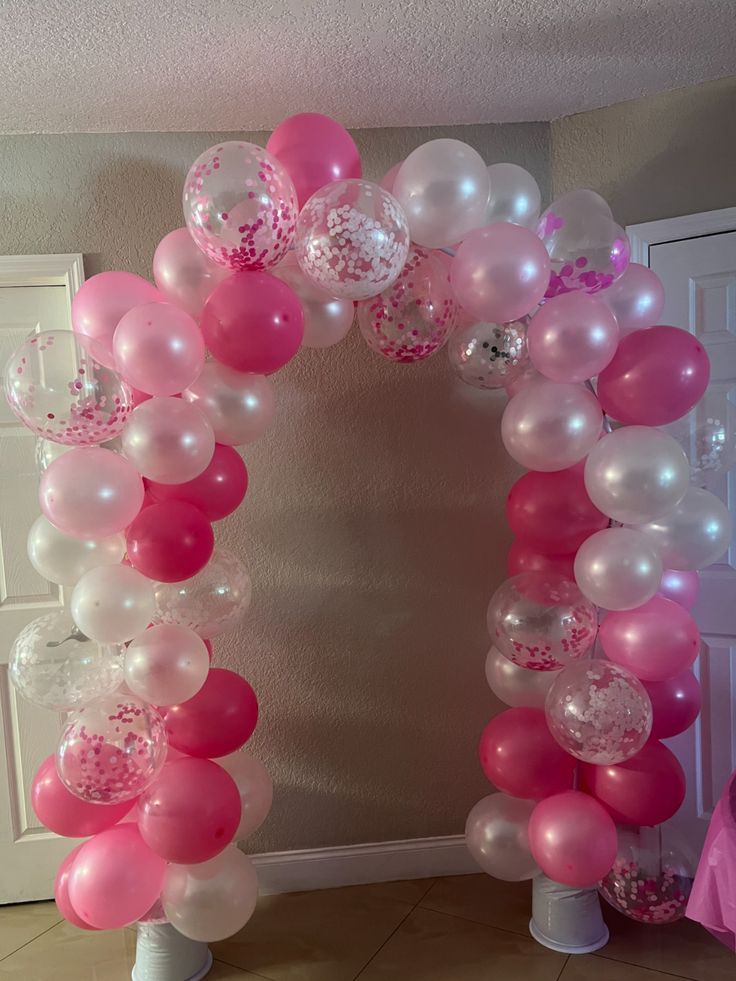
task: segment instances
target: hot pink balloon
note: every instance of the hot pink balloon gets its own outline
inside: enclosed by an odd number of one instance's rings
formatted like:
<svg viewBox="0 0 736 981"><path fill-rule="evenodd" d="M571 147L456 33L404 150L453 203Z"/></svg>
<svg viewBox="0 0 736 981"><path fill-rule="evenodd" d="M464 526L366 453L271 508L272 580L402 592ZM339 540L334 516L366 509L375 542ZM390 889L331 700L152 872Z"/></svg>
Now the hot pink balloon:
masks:
<svg viewBox="0 0 736 981"><path fill-rule="evenodd" d="M544 873L551 879L564 885L580 888L593 885L610 871L616 856L618 843L615 824L602 805L586 794L576 791L568 791L548 798L538 804L532 813L528 828L529 843L533 857Z"/></svg>
<svg viewBox="0 0 736 981"><path fill-rule="evenodd" d="M699 579L698 572L693 570L678 570L668 569L663 572L658 593L665 598L674 601L687 610L692 609L698 597L699 589Z"/></svg>
<svg viewBox="0 0 736 981"><path fill-rule="evenodd" d="M340 123L328 116L318 113L300 113L288 117L278 125L271 135L265 148L282 162L288 171L295 186L300 208L311 195L326 184L336 180L359 178L363 175L359 152L351 136Z"/></svg>
<svg viewBox="0 0 736 981"><path fill-rule="evenodd" d="M508 223L501 222L470 232L462 241L453 260L450 273L453 290L460 305L479 319L500 323L507 323L528 314L542 299L549 283L550 269L549 255L538 237L528 229Z"/></svg>
<svg viewBox="0 0 736 981"><path fill-rule="evenodd" d="M115 368L112 346L114 332L121 318L131 309L142 304L160 301L162 297L155 287L140 276L125 271L108 271L93 276L82 285L72 300L72 323L74 331L84 342L92 356L108 368Z"/></svg>
<svg viewBox="0 0 736 981"><path fill-rule="evenodd" d="M215 287L231 273L229 269L210 260L194 241L187 228L178 228L166 235L157 246L153 260L153 276L159 291L167 300L177 305L195 319L200 317L204 304Z"/></svg>
<svg viewBox="0 0 736 981"><path fill-rule="evenodd" d="M598 377L597 395L604 412L616 420L627 425L663 426L675 421L687 413L703 396L710 378L710 363L707 353L698 339L687 331L669 326L657 326L643 331L637 330L622 338L615 356Z"/></svg>
<svg viewBox="0 0 736 981"><path fill-rule="evenodd" d="M42 475L39 488L39 500L42 512L57 529L73 537L97 539L112 535L124 529L133 519L141 508L144 495L143 481L134 466L126 459L110 450L97 447L84 447L71 450L54 460Z"/></svg>
<svg viewBox="0 0 736 981"><path fill-rule="evenodd" d="M562 555L548 555L536 549L523 541L515 540L510 547L507 559L508 576L512 577L525 572L551 572L562 576L570 581L574 581L574 554Z"/></svg>
<svg viewBox="0 0 736 981"><path fill-rule="evenodd" d="M211 557L214 547L214 535L209 521L199 509L186 501L171 500L160 503L155 503L141 511L126 531L127 554L132 566L147 577L158 582L179 582L192 577L202 570Z"/></svg>
<svg viewBox="0 0 736 981"><path fill-rule="evenodd" d="M68 893L69 879L72 867L80 851L84 846L84 842L73 849L65 858L60 865L55 878L54 889L54 897L58 910L67 922L80 929L92 931L98 929L82 919L71 904Z"/></svg>
<svg viewBox="0 0 736 981"><path fill-rule="evenodd" d="M598 297L581 291L576 291L560 295L548 300L529 322L527 340L530 359L535 368L552 381L561 382L583 382L599 374L613 358L617 348L619 337L619 327L613 314L604 301Z"/></svg>
<svg viewBox="0 0 736 981"><path fill-rule="evenodd" d="M160 895L166 870L166 862L146 845L136 825L124 823L98 834L82 846L71 867L68 890L69 898L74 909L83 920L100 929L117 929L135 922L147 912Z"/></svg>
<svg viewBox="0 0 736 981"><path fill-rule="evenodd" d="M204 758L214 758L228 755L243 747L255 729L258 716L258 703L255 693L249 683L239 675L229 670L212 668L204 685L194 697L178 705L170 706L162 711L165 721L171 745L190 756Z"/></svg>
<svg viewBox="0 0 736 981"><path fill-rule="evenodd" d="M607 658L627 668L642 681L661 681L675 676L691 666L699 653L700 635L695 622L688 612L676 603L660 596L656 596L642 606L634 609L609 613L600 625L598 636Z"/></svg>
<svg viewBox="0 0 736 981"><path fill-rule="evenodd" d="M177 394L196 380L204 366L205 349L204 340L194 318L173 304L157 302L135 307L123 316L116 329L113 340L113 351L117 369L124 379L135 388L152 395L165 396Z"/></svg>
<svg viewBox="0 0 736 981"><path fill-rule="evenodd" d="M201 320L201 329L207 346L217 360L231 368L244 372L269 374L284 366L297 352L302 341L304 330L304 314L297 295L285 282L265 272L242 272L230 276L213 291L204 307Z"/></svg>
<svg viewBox="0 0 736 981"><path fill-rule="evenodd" d="M622 334L635 330L648 328L659 323L665 301L664 288L657 274L650 269L638 263L630 262L623 274L611 285L600 294L615 316Z"/></svg>
<svg viewBox="0 0 736 981"><path fill-rule="evenodd" d="M166 764L155 781L141 797L138 803L138 824L143 839L155 853L168 861L178 864L194 864L206 861L218 854L232 841L241 819L241 800L237 785L231 776L219 765L209 760L186 757Z"/></svg>
<svg viewBox="0 0 736 981"><path fill-rule="evenodd" d="M652 703L653 714L652 739L667 739L686 731L695 721L700 711L702 698L700 684L692 671L687 670L660 682L643 682Z"/></svg>
<svg viewBox="0 0 736 981"><path fill-rule="evenodd" d="M43 761L34 778L31 789L31 800L34 811L41 822L50 830L56 834L72 838L89 837L115 825L129 812L132 806L132 801L108 805L90 803L71 793L62 782L57 773L55 755L50 755Z"/></svg>
<svg viewBox="0 0 736 981"><path fill-rule="evenodd" d="M231 447L216 443L214 453L209 465L199 476L180 484L165 484L147 481L147 493L156 502L175 501L184 501L194 506L205 515L209 521L220 520L237 509L244 497L248 486L248 473L242 457Z"/></svg>

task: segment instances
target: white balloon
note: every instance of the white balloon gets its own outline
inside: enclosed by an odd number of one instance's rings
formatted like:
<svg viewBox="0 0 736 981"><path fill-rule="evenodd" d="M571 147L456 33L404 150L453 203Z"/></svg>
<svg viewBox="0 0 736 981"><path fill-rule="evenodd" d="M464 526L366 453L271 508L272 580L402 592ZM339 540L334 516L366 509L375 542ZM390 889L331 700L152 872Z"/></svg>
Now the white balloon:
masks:
<svg viewBox="0 0 736 981"><path fill-rule="evenodd" d="M533 176L521 166L513 163L502 162L487 167L490 180L491 192L486 214L486 224L503 221L534 229L539 217L541 202L541 195L539 187Z"/></svg>
<svg viewBox="0 0 736 981"><path fill-rule="evenodd" d="M506 657L496 647L491 647L486 658L485 669L486 679L491 690L502 702L512 707L529 707L543 709L547 692L560 671L536 671L519 666Z"/></svg>
<svg viewBox="0 0 736 981"><path fill-rule="evenodd" d="M517 799L502 793L494 793L480 800L470 812L466 821L465 838L468 849L475 860L486 873L505 881L524 881L532 878L541 872L531 853L528 838L528 823L535 805L534 801Z"/></svg>
<svg viewBox="0 0 736 981"><path fill-rule="evenodd" d="M733 529L732 518L727 508L714 494L701 488L691 487L672 511L660 519L636 526L652 539L658 548L665 568L679 570L690 570L701 569L717 561L731 544Z"/></svg>
<svg viewBox="0 0 736 981"><path fill-rule="evenodd" d="M44 579L60 585L73 586L85 572L96 567L119 564L125 555L126 547L125 536L120 533L101 539L81 539L68 536L51 524L45 516L40 515L32 525L27 540L27 552L31 564Z"/></svg>
<svg viewBox="0 0 736 981"><path fill-rule="evenodd" d="M183 399L196 405L208 421L214 432L215 440L219 443L229 445L241 445L251 443L261 437L272 425L275 413L275 396L272 382L265 376L236 370L214 361L206 363L198 379L182 393Z"/></svg>
<svg viewBox="0 0 736 981"><path fill-rule="evenodd" d="M242 750L216 761L230 774L237 786L241 797L241 821L234 837L234 841L243 841L251 835L263 824L271 808L273 797L273 783L268 772L261 762L246 751Z"/></svg>
<svg viewBox="0 0 736 981"><path fill-rule="evenodd" d="M150 627L134 638L126 650L124 667L126 684L133 693L148 703L158 706L176 705L191 699L204 685L209 669L209 656L204 642L194 631L182 626L171 624L159 624Z"/></svg>
<svg viewBox="0 0 736 981"><path fill-rule="evenodd" d="M605 529L595 533L585 540L576 554L574 565L575 579L582 593L594 604L605 609L614 611L634 609L644 604L655 595L659 587L663 571L662 562L655 544L648 536L634 529L618 527Z"/></svg>
<svg viewBox="0 0 736 981"><path fill-rule="evenodd" d="M144 630L154 617L155 607L153 583L132 567L123 565L96 568L86 572L77 583L72 594L70 608L73 619L83 633L99 643L108 644L121 644L129 641Z"/></svg>

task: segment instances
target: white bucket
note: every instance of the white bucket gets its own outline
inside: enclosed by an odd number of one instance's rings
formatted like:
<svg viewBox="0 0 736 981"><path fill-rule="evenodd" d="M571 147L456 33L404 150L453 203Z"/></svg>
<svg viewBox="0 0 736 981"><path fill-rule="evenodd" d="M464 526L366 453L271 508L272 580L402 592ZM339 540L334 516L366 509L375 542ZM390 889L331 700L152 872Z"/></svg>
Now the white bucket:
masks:
<svg viewBox="0 0 736 981"><path fill-rule="evenodd" d="M553 881L542 874L533 879L532 917L529 927L532 937L542 945L558 952L573 954L584 954L600 949L608 942L609 932L603 920L597 890L593 888L572 888Z"/></svg>
<svg viewBox="0 0 736 981"><path fill-rule="evenodd" d="M206 944L188 939L181 934L169 923L146 923L138 923L137 932L136 962L132 974L132 981L201 981L208 973L212 967L213 957Z"/></svg>

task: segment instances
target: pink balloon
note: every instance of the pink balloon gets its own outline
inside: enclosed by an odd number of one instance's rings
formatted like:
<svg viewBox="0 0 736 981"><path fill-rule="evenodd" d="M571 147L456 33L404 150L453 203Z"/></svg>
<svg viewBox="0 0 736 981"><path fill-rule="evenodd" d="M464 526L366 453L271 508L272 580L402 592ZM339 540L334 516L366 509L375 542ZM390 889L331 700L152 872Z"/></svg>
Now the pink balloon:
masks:
<svg viewBox="0 0 736 981"><path fill-rule="evenodd" d="M167 763L155 781L138 801L138 825L143 839L155 853L170 862L181 864L195 864L209 860L221 852L233 839L241 819L241 803L239 791L233 779L221 766L208 760L189 757Z"/></svg>
<svg viewBox="0 0 736 981"><path fill-rule="evenodd" d="M114 332L121 318L131 309L142 304L160 301L162 297L155 287L140 276L125 271L108 271L93 276L82 285L72 300L72 325L75 332L85 342L90 354L108 368L116 368L112 347Z"/></svg>
<svg viewBox="0 0 736 981"><path fill-rule="evenodd" d="M204 339L195 321L189 314L170 303L157 302L135 307L123 316L116 329L113 340L113 351L117 369L124 379L135 388L152 395L165 396L177 394L197 379L204 365L205 350Z"/></svg>
<svg viewBox="0 0 736 981"><path fill-rule="evenodd" d="M131 565L145 576L158 582L179 582L195 575L208 563L214 548L214 535L209 521L197 507L185 501L173 500L160 503L155 503L141 511L126 532L127 552Z"/></svg>
<svg viewBox="0 0 736 981"><path fill-rule="evenodd" d="M581 888L593 885L610 871L617 853L617 832L613 821L602 805L586 794L576 791L567 791L546 799L537 805L530 818L528 829L530 848L535 861L549 878L564 885Z"/></svg>
<svg viewBox="0 0 736 981"><path fill-rule="evenodd" d="M175 484L184 483L197 477L207 468L214 454L215 440L211 425L199 408L182 399L171 397L154 397L136 407L131 414L122 437L124 454L144 477L160 483Z"/></svg>
<svg viewBox="0 0 736 981"><path fill-rule="evenodd" d="M596 296L579 291L575 291L550 298L530 320L527 337L529 354L534 367L553 382L583 382L597 375L612 359L616 351L619 338L619 329L615 318L604 301Z"/></svg>
<svg viewBox="0 0 736 981"><path fill-rule="evenodd" d="M622 276L600 293L600 297L609 306L617 321L622 334L633 330L649 328L658 323L664 307L665 297L664 288L658 276L650 269L638 263L630 262Z"/></svg>
<svg viewBox="0 0 736 981"><path fill-rule="evenodd" d="M189 481L179 484L164 484L151 481L147 481L147 494L151 496L155 502L175 501L184 501L198 508L209 521L220 520L237 509L244 497L248 486L248 473L242 457L231 447L216 443L212 459L205 470L198 476Z"/></svg>
<svg viewBox="0 0 736 981"><path fill-rule="evenodd" d="M117 929L135 922L147 912L160 895L167 864L146 845L137 827L129 822L99 833L83 845L72 865L69 878L68 893L72 906L83 920L100 929Z"/></svg>
<svg viewBox="0 0 736 981"><path fill-rule="evenodd" d="M379 183L382 188L390 193L393 193L393 189L397 174L402 165L403 161L400 161L395 164L384 174Z"/></svg>
<svg viewBox="0 0 736 981"><path fill-rule="evenodd" d="M82 843L73 849L65 858L60 865L55 878L54 889L54 898L58 909L62 916L71 924L79 929L92 931L98 929L82 919L71 904L68 893L69 879L72 867L80 851L86 843Z"/></svg>
<svg viewBox="0 0 736 981"><path fill-rule="evenodd" d="M229 755L242 747L251 736L256 727L258 715L258 703L255 693L249 683L239 675L229 670L212 668L204 685L194 697L183 703L162 710L171 745L190 756L204 758L214 758Z"/></svg>
<svg viewBox="0 0 736 981"><path fill-rule="evenodd" d="M326 184L337 180L359 178L363 175L359 152L350 134L335 119L319 113L300 113L288 117L278 125L271 135L265 148L282 162L288 171L295 186L300 208L311 195Z"/></svg>
<svg viewBox="0 0 736 981"><path fill-rule="evenodd" d="M141 508L144 495L143 481L134 466L122 456L107 449L96 447L84 447L71 450L54 460L40 477L39 500L41 509L50 522L61 531L74 537L97 539L112 535L124 529L133 519Z"/></svg>
<svg viewBox="0 0 736 981"><path fill-rule="evenodd" d="M602 647L609 659L627 668L642 681L661 681L673 677L690 667L699 653L700 635L694 620L687 611L672 601L656 595L642 606L634 609L609 613L600 625L599 636Z"/></svg>
<svg viewBox="0 0 736 981"><path fill-rule="evenodd" d="M238 371L262 374L270 374L282 367L295 355L301 344L304 331L304 314L297 295L284 281L264 272L242 272L230 276L213 291L204 307L201 320L202 333L207 346L218 361Z"/></svg>
<svg viewBox="0 0 736 981"><path fill-rule="evenodd" d="M522 541L514 540L510 548L507 558L507 565L508 575L512 577L525 572L549 572L558 574L571 581L574 581L574 554L562 555L549 555L537 550L532 546Z"/></svg>
<svg viewBox="0 0 736 981"><path fill-rule="evenodd" d="M206 301L214 288L230 274L231 270L210 260L194 241L187 228L178 228L166 235L156 248L153 260L153 276L159 291L168 300L177 305L195 319L199 319Z"/></svg>
<svg viewBox="0 0 736 981"><path fill-rule="evenodd" d="M539 800L572 787L576 761L559 746L550 733L543 710L530 708L512 708L500 713L487 724L481 736L479 747L480 762L486 777L501 791L515 797Z"/></svg>
<svg viewBox="0 0 736 981"><path fill-rule="evenodd" d="M693 570L676 570L668 569L663 572L658 593L665 598L674 601L687 610L692 609L698 597L699 589L699 579L698 572Z"/></svg>
<svg viewBox="0 0 736 981"><path fill-rule="evenodd" d="M605 413L620 422L629 425L663 426L675 421L687 413L703 396L710 378L710 363L707 353L697 338L685 330L669 326L658 326L642 331L635 331L622 338L614 358L599 375L597 390L598 398Z"/></svg>
<svg viewBox="0 0 736 981"><path fill-rule="evenodd" d="M31 800L34 811L41 822L50 830L56 834L72 838L87 837L107 829L118 823L131 809L133 801L110 805L90 803L71 793L61 781L57 772L55 755L50 755L43 761L34 778L31 789Z"/></svg>
<svg viewBox="0 0 736 981"><path fill-rule="evenodd" d="M501 222L470 232L460 244L451 266L451 283L457 300L463 308L482 320L503 323L518 319L528 313L543 299L550 277L550 258L540 239L530 230L508 223Z"/></svg>
<svg viewBox="0 0 736 981"><path fill-rule="evenodd" d="M688 729L696 720L701 708L701 689L698 681L690 669L662 681L643 682L652 703L653 715L652 738L659 739L670 738Z"/></svg>

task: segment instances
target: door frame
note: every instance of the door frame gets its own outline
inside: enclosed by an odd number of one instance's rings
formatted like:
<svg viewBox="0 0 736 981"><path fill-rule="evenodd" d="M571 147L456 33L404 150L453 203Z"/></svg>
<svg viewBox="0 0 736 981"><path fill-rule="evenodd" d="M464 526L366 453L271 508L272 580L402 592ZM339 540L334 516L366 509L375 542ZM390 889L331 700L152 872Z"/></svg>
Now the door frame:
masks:
<svg viewBox="0 0 736 981"><path fill-rule="evenodd" d="M631 245L631 260L649 267L649 252L651 246L695 238L730 231L736 230L736 206L712 211L628 225L625 230Z"/></svg>
<svg viewBox="0 0 736 981"><path fill-rule="evenodd" d="M0 288L15 287L65 286L69 307L68 315L71 319L71 301L85 279L82 253L26 255L0 256Z"/></svg>

